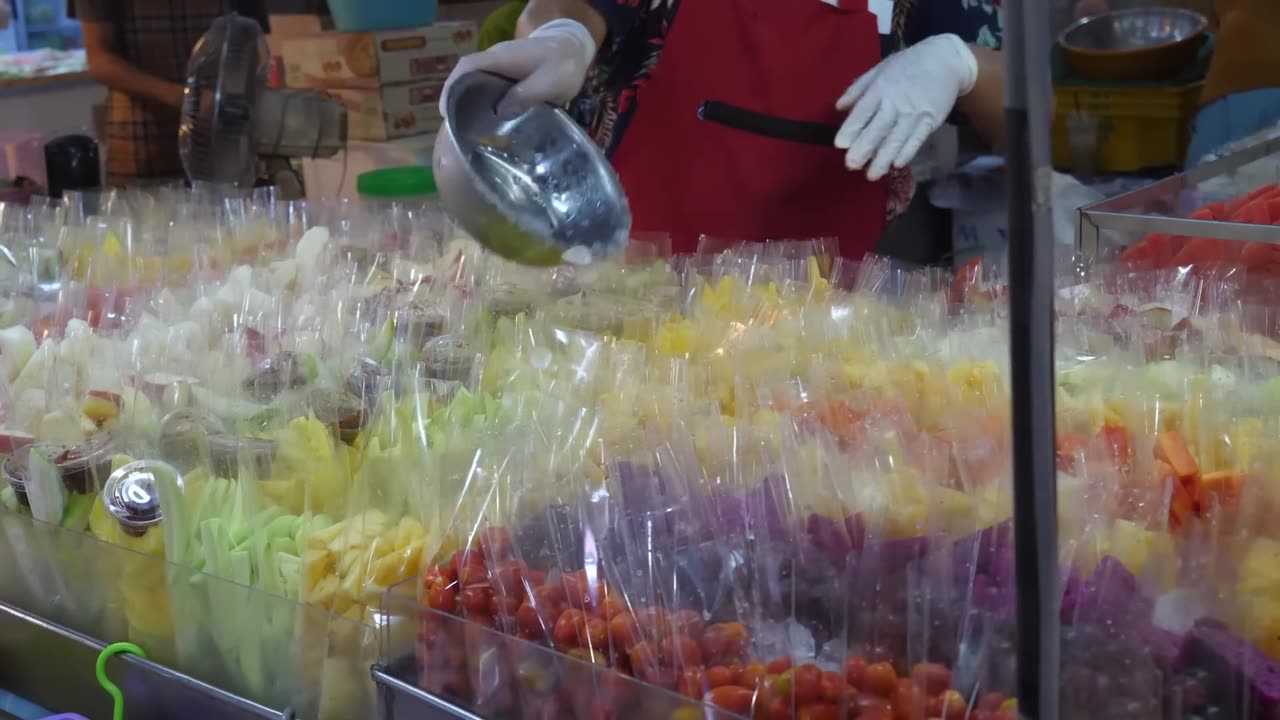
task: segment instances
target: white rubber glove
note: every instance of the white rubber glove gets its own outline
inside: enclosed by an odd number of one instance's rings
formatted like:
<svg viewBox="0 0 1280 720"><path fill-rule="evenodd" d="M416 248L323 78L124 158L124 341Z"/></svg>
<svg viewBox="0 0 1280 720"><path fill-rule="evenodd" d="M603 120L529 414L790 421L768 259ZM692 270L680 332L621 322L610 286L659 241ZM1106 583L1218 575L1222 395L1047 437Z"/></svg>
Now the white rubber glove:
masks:
<svg viewBox="0 0 1280 720"><path fill-rule="evenodd" d="M518 82L495 109L501 117L514 117L541 101L561 105L576 96L581 89L598 49L590 31L579 22L569 19L557 19L539 27L527 38L499 43L482 52L464 56L451 73L441 97L446 97L449 85L456 78L473 71L488 71Z"/></svg>
<svg viewBox="0 0 1280 720"><path fill-rule="evenodd" d="M850 113L835 137L836 148L847 150L846 165L852 170L859 170L870 163L867 173L869 180L878 180L894 168L907 167L926 140L946 120L958 98L971 92L977 80L978 64L973 51L955 34L933 36L887 58L857 80L837 101L836 108Z"/></svg>

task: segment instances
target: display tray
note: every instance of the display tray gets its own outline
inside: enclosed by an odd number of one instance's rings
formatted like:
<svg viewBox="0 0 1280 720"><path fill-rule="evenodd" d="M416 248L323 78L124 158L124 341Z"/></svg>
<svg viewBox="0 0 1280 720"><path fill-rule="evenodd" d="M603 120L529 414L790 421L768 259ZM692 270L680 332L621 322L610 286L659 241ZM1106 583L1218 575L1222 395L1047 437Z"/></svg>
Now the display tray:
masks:
<svg viewBox="0 0 1280 720"><path fill-rule="evenodd" d="M41 706L61 712L74 712L89 718L107 718L112 714L111 699L96 682L93 666L104 647L100 642L0 601L0 686ZM149 661L126 655L113 660L108 666L108 674L123 692L130 720L168 720L179 716L187 720L269 720L294 717L291 710L278 711L244 699Z"/></svg>
<svg viewBox="0 0 1280 720"><path fill-rule="evenodd" d="M1280 137L1249 146L1235 153L1149 185L1081 209L1078 221L1078 246L1083 256L1099 261L1110 261L1128 248L1156 235L1195 240L1200 239L1280 244L1280 219L1273 218L1258 204L1248 202L1276 188L1280 178Z"/></svg>
<svg viewBox="0 0 1280 720"><path fill-rule="evenodd" d="M388 663L375 665L372 672L373 678L378 687L380 717L384 720L445 720L451 718L462 720L481 720L481 717L446 699L429 694L416 686L416 661L413 655L407 654Z"/></svg>
<svg viewBox="0 0 1280 720"><path fill-rule="evenodd" d="M94 704L106 698L94 679L94 661L104 645L128 641L141 647L151 662L142 663L146 669L120 678L127 695L142 700L132 706L184 707L182 712L127 717L190 718L183 702L196 686L226 700L227 710L209 713L210 718L277 717L288 707L307 720L361 720L376 717L369 667L379 658L376 629L297 602L102 541L88 533L44 524L0 507L0 621L0 687L59 712L78 712L94 720L111 716L109 709L86 712L65 702L68 684L74 684L74 698ZM238 715L230 710L241 705L261 714ZM169 679L157 690L152 675ZM142 661L130 658L119 662L129 668Z"/></svg>

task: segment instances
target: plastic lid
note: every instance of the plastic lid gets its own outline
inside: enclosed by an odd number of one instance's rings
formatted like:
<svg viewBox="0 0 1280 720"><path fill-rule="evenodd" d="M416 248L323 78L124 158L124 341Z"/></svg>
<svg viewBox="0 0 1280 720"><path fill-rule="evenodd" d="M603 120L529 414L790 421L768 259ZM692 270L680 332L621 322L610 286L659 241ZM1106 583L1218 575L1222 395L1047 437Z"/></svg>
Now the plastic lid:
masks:
<svg viewBox="0 0 1280 720"><path fill-rule="evenodd" d="M362 196L377 198L393 198L416 197L435 194L437 190L432 170L424 166L405 166L368 171L358 176L357 191Z"/></svg>

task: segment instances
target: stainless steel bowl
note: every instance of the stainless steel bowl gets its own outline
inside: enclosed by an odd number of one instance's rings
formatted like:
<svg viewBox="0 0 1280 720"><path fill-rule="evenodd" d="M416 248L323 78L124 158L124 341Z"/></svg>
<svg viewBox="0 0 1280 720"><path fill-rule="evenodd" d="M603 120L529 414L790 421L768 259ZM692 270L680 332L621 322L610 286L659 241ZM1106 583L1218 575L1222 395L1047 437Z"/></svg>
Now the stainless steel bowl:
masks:
<svg viewBox="0 0 1280 720"><path fill-rule="evenodd" d="M481 244L509 259L525 264L549 266L563 262L586 263L615 253L625 247L630 234L631 214L619 180L600 149L565 112L549 105L539 105L514 118L502 119L495 112L496 105L514 83L493 74L476 72L454 80L444 101L445 125L437 137L432 161L441 199L448 214Z"/></svg>
<svg viewBox="0 0 1280 720"><path fill-rule="evenodd" d="M1196 61L1209 21L1202 15L1190 10L1171 8L1140 8L1116 11L1082 19L1072 24L1061 33L1058 40L1067 62L1075 73L1086 79L1102 81L1154 81L1176 76Z"/></svg>

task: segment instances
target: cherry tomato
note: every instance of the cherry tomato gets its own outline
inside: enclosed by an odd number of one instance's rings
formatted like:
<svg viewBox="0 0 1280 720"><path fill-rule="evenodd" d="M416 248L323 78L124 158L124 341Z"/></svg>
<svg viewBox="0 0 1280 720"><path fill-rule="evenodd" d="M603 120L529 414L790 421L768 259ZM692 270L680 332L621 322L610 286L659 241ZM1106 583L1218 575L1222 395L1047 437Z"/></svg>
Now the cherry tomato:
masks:
<svg viewBox="0 0 1280 720"><path fill-rule="evenodd" d="M702 664L702 652L697 642L685 635L676 635L661 642L664 657L671 664L679 668L698 666Z"/></svg>
<svg viewBox="0 0 1280 720"><path fill-rule="evenodd" d="M511 534L506 528L493 527L485 529L481 534L479 540L479 547L484 557L491 561L501 561L509 558L513 550Z"/></svg>
<svg viewBox="0 0 1280 720"><path fill-rule="evenodd" d="M940 707L936 716L942 720L964 720L968 712L968 704L964 696L954 689L948 689L938 696Z"/></svg>
<svg viewBox="0 0 1280 720"><path fill-rule="evenodd" d="M441 612L452 613L458 612L457 603L458 594L454 586L445 586L441 585L435 587L430 590L427 596L427 605L433 609Z"/></svg>
<svg viewBox="0 0 1280 720"><path fill-rule="evenodd" d="M731 685L725 685L711 690L705 697L705 701L710 704L736 714L745 715L751 710L754 693L747 689Z"/></svg>
<svg viewBox="0 0 1280 720"><path fill-rule="evenodd" d="M868 666L865 671L863 690L867 692L883 698L891 698L897 689L897 673L889 662L878 662Z"/></svg>
<svg viewBox="0 0 1280 720"><path fill-rule="evenodd" d="M768 686L771 695L791 700L794 692L794 683L795 669L788 669L773 677Z"/></svg>
<svg viewBox="0 0 1280 720"><path fill-rule="evenodd" d="M798 707L796 715L796 720L840 720L840 710L837 704L825 703L813 703Z"/></svg>
<svg viewBox="0 0 1280 720"><path fill-rule="evenodd" d="M707 688L705 683L704 672L699 668L687 668L681 672L680 676L677 681L677 692L681 695L694 699L698 699L702 697Z"/></svg>
<svg viewBox="0 0 1280 720"><path fill-rule="evenodd" d="M531 604L540 609L547 608L555 608L565 601L562 589L558 585L552 584L546 584L534 587L530 594Z"/></svg>
<svg viewBox="0 0 1280 720"><path fill-rule="evenodd" d="M489 615L491 591L487 586L464 586L459 596L462 607L465 613L479 615Z"/></svg>
<svg viewBox="0 0 1280 720"><path fill-rule="evenodd" d="M767 670L765 666L758 662L753 662L744 668L739 680L736 684L746 688L754 690L758 687L767 674Z"/></svg>
<svg viewBox="0 0 1280 720"><path fill-rule="evenodd" d="M528 568L521 560L509 559L498 562L492 575L492 579L495 589L507 596L523 596L525 592L524 580Z"/></svg>
<svg viewBox="0 0 1280 720"><path fill-rule="evenodd" d="M615 594L608 593L599 604L595 607L595 614L600 618L607 621L611 620L616 616L628 610L628 606L623 599Z"/></svg>
<svg viewBox="0 0 1280 720"><path fill-rule="evenodd" d="M439 566L431 566L424 571L423 576L423 586L428 588L432 585L438 582L442 584L448 584L449 580L445 575L446 570Z"/></svg>
<svg viewBox="0 0 1280 720"><path fill-rule="evenodd" d="M848 658L845 664L845 680L848 685L860 690L864 687L865 676L868 665L865 659L858 657Z"/></svg>
<svg viewBox="0 0 1280 720"><path fill-rule="evenodd" d="M720 665L708 667L705 677L708 684L711 688L716 688L732 684L733 678L733 673L728 667Z"/></svg>
<svg viewBox="0 0 1280 720"><path fill-rule="evenodd" d="M553 638L557 646L570 647L579 647L586 638L586 617L581 610L571 608L562 612L555 624L553 630Z"/></svg>
<svg viewBox="0 0 1280 720"><path fill-rule="evenodd" d="M498 618L513 618L523 603L519 597L511 595L500 595L495 593L490 596L489 605L489 613Z"/></svg>
<svg viewBox="0 0 1280 720"><path fill-rule="evenodd" d="M745 626L740 623L722 623L707 626L702 637L703 656L709 662L726 663L742 659L745 654L749 640L748 634Z"/></svg>
<svg viewBox="0 0 1280 720"><path fill-rule="evenodd" d="M930 696L939 694L951 687L952 675L950 670L944 666L936 663L919 663L912 668L911 676L914 683Z"/></svg>
<svg viewBox="0 0 1280 720"><path fill-rule="evenodd" d="M635 618L630 612L623 612L616 615L610 620L608 630L610 639L614 646L624 652L628 652L643 639Z"/></svg>
<svg viewBox="0 0 1280 720"><path fill-rule="evenodd" d="M791 668L792 666L792 660L788 657L782 657L769 662L766 667L768 674L779 674Z"/></svg>
<svg viewBox="0 0 1280 720"><path fill-rule="evenodd" d="M794 669L792 694L796 705L801 706L808 705L819 701L821 697L821 688L822 672L815 664L804 664Z"/></svg>
<svg viewBox="0 0 1280 720"><path fill-rule="evenodd" d="M669 614L669 621L673 633L686 635L697 638L701 636L705 628L705 623L700 612L684 610Z"/></svg>
<svg viewBox="0 0 1280 720"><path fill-rule="evenodd" d="M893 711L892 703L886 698L864 693L858 696L853 706L856 710L859 718L863 717L863 713L881 712L885 713L886 717L891 716Z"/></svg>
<svg viewBox="0 0 1280 720"><path fill-rule="evenodd" d="M921 688L917 687L910 679L904 678L898 681L892 700L895 720L925 720L928 703L928 698Z"/></svg>
<svg viewBox="0 0 1280 720"><path fill-rule="evenodd" d="M894 720L893 710L880 707L874 707L860 711L857 716L857 720Z"/></svg>
<svg viewBox="0 0 1280 720"><path fill-rule="evenodd" d="M843 696L847 687L843 681L839 673L828 671L822 671L820 681L820 697L823 702L838 704Z"/></svg>
<svg viewBox="0 0 1280 720"><path fill-rule="evenodd" d="M595 648L598 652L607 649L609 645L609 632L608 625L605 621L595 617L588 617L585 626L585 637L590 647Z"/></svg>
<svg viewBox="0 0 1280 720"><path fill-rule="evenodd" d="M458 582L462 587L483 586L487 587L491 584L488 570L484 565L470 564L466 564L459 567L458 574Z"/></svg>
<svg viewBox="0 0 1280 720"><path fill-rule="evenodd" d="M636 644L628 653L628 658L634 672L638 675L644 673L653 674L661 666L659 650L651 643L646 641Z"/></svg>
<svg viewBox="0 0 1280 720"><path fill-rule="evenodd" d="M463 568L472 565L484 568L484 559L480 554L464 548L455 552L451 558L449 564L450 573L452 578L456 579Z"/></svg>
<svg viewBox="0 0 1280 720"><path fill-rule="evenodd" d="M660 641L669 638L672 634L671 624L666 612L660 608L644 608L634 611L635 619L643 633L645 638Z"/></svg>
<svg viewBox="0 0 1280 720"><path fill-rule="evenodd" d="M991 692L982 696L977 704L977 708L985 712L993 712L1000 709L1005 701L1005 696L998 692Z"/></svg>
<svg viewBox="0 0 1280 720"><path fill-rule="evenodd" d="M792 720L792 706L789 700L781 698L773 698L767 705L767 710L766 714L768 720Z"/></svg>

